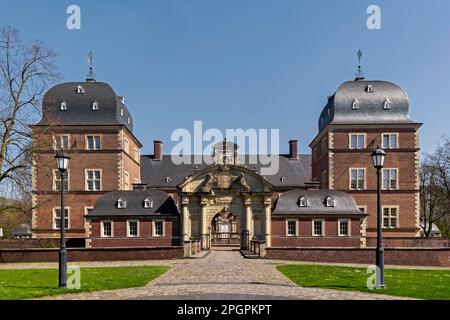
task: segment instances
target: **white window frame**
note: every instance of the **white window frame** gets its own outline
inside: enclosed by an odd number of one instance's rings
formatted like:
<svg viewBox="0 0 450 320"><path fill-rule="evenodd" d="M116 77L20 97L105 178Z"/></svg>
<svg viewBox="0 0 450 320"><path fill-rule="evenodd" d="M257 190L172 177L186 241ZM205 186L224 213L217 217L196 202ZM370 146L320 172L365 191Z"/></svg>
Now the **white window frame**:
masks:
<svg viewBox="0 0 450 320"><path fill-rule="evenodd" d="M341 237L350 237L351 235L351 219L338 219L338 236ZM347 234L341 234L341 222L347 222Z"/></svg>
<svg viewBox="0 0 450 320"><path fill-rule="evenodd" d="M362 150L366 149L367 143L366 144L367 138L367 134L365 133L349 133L349 141L348 146L350 150ZM356 136L356 147L353 147L352 144L352 137L355 136ZM363 137L363 146L361 149L359 146L359 142L360 137Z"/></svg>
<svg viewBox="0 0 450 320"><path fill-rule="evenodd" d="M67 148L62 148L65 150L70 150L71 148L71 142L70 144L71 139L71 135L69 134L55 134L57 135L53 135L53 149L56 151L61 149L58 149L58 145L57 140L59 140L60 145L63 145L62 140L63 137L67 137Z"/></svg>
<svg viewBox="0 0 450 320"><path fill-rule="evenodd" d="M86 142L85 149L91 151L101 150L102 148L102 135L96 134L89 134L85 135L85 140ZM93 147L91 150L89 147L89 138L92 137L93 139ZM99 137L98 141L99 145L97 145L95 137Z"/></svg>
<svg viewBox="0 0 450 320"><path fill-rule="evenodd" d="M289 237L297 237L299 233L298 230L299 225L298 220L299 219L286 219L286 236ZM290 234L289 231L289 223L291 222L295 223L295 232L294 234Z"/></svg>
<svg viewBox="0 0 450 320"><path fill-rule="evenodd" d="M325 199L325 207L335 207L335 201L333 197L331 196L327 196ZM330 199L330 203L329 201Z"/></svg>
<svg viewBox="0 0 450 320"><path fill-rule="evenodd" d="M382 177L382 190L387 191L392 191L399 190L399 169L397 168L383 168L381 173ZM396 171L396 181L395 188L391 188L391 181L393 180L391 177L391 171L395 171L394 170ZM385 175L384 177L385 172L389 172L389 178L387 179L388 183L388 188L385 188L384 184L385 180Z"/></svg>
<svg viewBox="0 0 450 320"><path fill-rule="evenodd" d="M165 235L165 221L163 220L153 220L152 223L152 233L153 237L164 237ZM157 221L158 223L161 222L162 224L162 235L157 235L156 232L156 225Z"/></svg>
<svg viewBox="0 0 450 320"><path fill-rule="evenodd" d="M308 207L308 202L307 198L303 195L301 197L300 195L299 202L299 207Z"/></svg>
<svg viewBox="0 0 450 320"><path fill-rule="evenodd" d="M382 149L388 150L392 150L399 149L399 133L382 133L381 136L381 141ZM396 138L396 147L394 148L391 147L391 136L395 136ZM389 136L389 146L386 146L384 141L384 137L386 136Z"/></svg>
<svg viewBox="0 0 450 320"><path fill-rule="evenodd" d="M140 225L139 220L133 219L129 220L127 220L127 237L132 238L138 238L140 234ZM133 223L131 222L136 222L137 228L137 235L131 235L130 232L130 223Z"/></svg>
<svg viewBox="0 0 450 320"><path fill-rule="evenodd" d="M367 188L367 172L366 168L349 168L349 190L356 191L362 190L366 190ZM356 184L356 188L352 188L352 179L353 181L352 175L352 171L353 171L355 170L357 171ZM364 172L363 184L363 188L360 188L359 186L359 182L361 179L359 176L359 172L362 171Z"/></svg>
<svg viewBox="0 0 450 320"><path fill-rule="evenodd" d="M324 237L325 235L325 220L323 219L313 219L312 222L311 227L312 225L312 236L315 237ZM321 224L322 234L316 234L315 231L315 227L314 229L315 222L320 222Z"/></svg>
<svg viewBox="0 0 450 320"><path fill-rule="evenodd" d="M127 207L127 201L122 199L123 198L119 198L116 203L116 207L119 209L126 209Z"/></svg>
<svg viewBox="0 0 450 320"><path fill-rule="evenodd" d="M389 206L382 206L382 221L383 221L382 225L383 229L398 229L400 225L400 207L398 206L391 206L387 205ZM390 226L386 227L384 221L385 217L384 213L385 209L389 209L389 215L388 217L389 225ZM391 223L392 215L392 209L396 209L396 224L393 228L392 225L392 221Z"/></svg>
<svg viewBox="0 0 450 320"><path fill-rule="evenodd" d="M154 203L153 199L149 198L145 198L147 199L144 199L144 208L147 209L152 209L154 207ZM148 204L150 205L147 205Z"/></svg>
<svg viewBox="0 0 450 320"><path fill-rule="evenodd" d="M85 206L84 209L85 215L87 215L89 210L93 210L94 208L94 206Z"/></svg>
<svg viewBox="0 0 450 320"><path fill-rule="evenodd" d="M52 229L55 230L59 230L62 228L57 228L56 225L56 210L60 210L61 212L61 207L53 207L52 210ZM67 226L66 230L70 230L71 225L70 220L70 207L65 207L65 210L67 210ZM60 218L61 223L62 223L61 219L61 215Z"/></svg>
<svg viewBox="0 0 450 320"><path fill-rule="evenodd" d="M85 191L92 192L98 192L103 190L103 186L102 182L103 174L102 169L98 169L90 168L89 169L85 169ZM88 171L99 171L100 173L100 189L98 190L89 190L88 187ZM95 188L95 183L93 185ZM94 175L95 177L95 174ZM95 179L94 180L95 182Z"/></svg>
<svg viewBox="0 0 450 320"><path fill-rule="evenodd" d="M100 234L101 238L113 238L114 236L114 222L111 220L102 220L100 226L101 232ZM110 223L111 225L111 235L105 235L104 224L106 223Z"/></svg>
<svg viewBox="0 0 450 320"><path fill-rule="evenodd" d="M57 169L53 169L53 179L52 190L55 191L60 192L60 188L57 187L57 181L61 182L60 177L60 171ZM67 169L65 172L66 176L65 183L67 183L67 189L65 189L66 192L70 191L70 169Z"/></svg>

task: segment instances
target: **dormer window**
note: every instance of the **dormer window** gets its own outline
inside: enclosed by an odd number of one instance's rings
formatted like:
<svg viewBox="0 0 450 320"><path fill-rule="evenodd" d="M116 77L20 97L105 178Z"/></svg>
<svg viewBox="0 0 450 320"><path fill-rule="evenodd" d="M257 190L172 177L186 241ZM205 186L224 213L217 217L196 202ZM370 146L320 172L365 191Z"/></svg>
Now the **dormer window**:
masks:
<svg viewBox="0 0 450 320"><path fill-rule="evenodd" d="M131 123L131 119L129 116L127 121L128 125L132 124Z"/></svg>
<svg viewBox="0 0 450 320"><path fill-rule="evenodd" d="M80 84L77 88L77 94L84 94L85 92L85 90Z"/></svg>
<svg viewBox="0 0 450 320"><path fill-rule="evenodd" d="M368 84L370 85L367 85L366 90L367 93L373 93L374 91L372 85Z"/></svg>
<svg viewBox="0 0 450 320"><path fill-rule="evenodd" d="M117 201L117 208L120 209L125 209L126 207L127 202L120 198Z"/></svg>
<svg viewBox="0 0 450 320"><path fill-rule="evenodd" d="M66 111L67 109L67 104L64 100L62 103L61 101L60 110L62 111Z"/></svg>
<svg viewBox="0 0 450 320"><path fill-rule="evenodd" d="M98 111L99 109L99 105L97 101L94 101L92 105L92 110L94 111Z"/></svg>
<svg viewBox="0 0 450 320"><path fill-rule="evenodd" d="M325 206L328 207L333 207L335 206L335 202L333 198L331 196L327 196L325 199Z"/></svg>
<svg viewBox="0 0 450 320"><path fill-rule="evenodd" d="M299 207L306 207L308 206L306 197L305 196L301 196L299 199L299 203L298 201Z"/></svg>
<svg viewBox="0 0 450 320"><path fill-rule="evenodd" d="M165 180L166 184L167 183L171 182L171 178L170 177L166 177Z"/></svg>
<svg viewBox="0 0 450 320"><path fill-rule="evenodd" d="M384 110L388 110L391 109L391 103L389 99L387 97L385 101L384 100L383 108Z"/></svg>
<svg viewBox="0 0 450 320"><path fill-rule="evenodd" d="M359 103L357 99L354 99L352 103L352 109L355 110L359 109Z"/></svg>
<svg viewBox="0 0 450 320"><path fill-rule="evenodd" d="M286 177L282 176L284 177L281 177L280 181L283 182L287 181L286 180Z"/></svg>
<svg viewBox="0 0 450 320"><path fill-rule="evenodd" d="M146 198L144 201L144 208L149 209L153 208L153 200L149 198Z"/></svg>
<svg viewBox="0 0 450 320"><path fill-rule="evenodd" d="M121 107L120 114L123 118L124 112L123 107L122 109Z"/></svg>

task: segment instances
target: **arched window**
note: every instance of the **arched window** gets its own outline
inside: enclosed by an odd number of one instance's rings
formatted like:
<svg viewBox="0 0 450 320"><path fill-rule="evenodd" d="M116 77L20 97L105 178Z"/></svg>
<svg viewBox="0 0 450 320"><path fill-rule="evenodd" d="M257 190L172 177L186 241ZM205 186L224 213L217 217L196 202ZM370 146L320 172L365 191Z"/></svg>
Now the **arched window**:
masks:
<svg viewBox="0 0 450 320"><path fill-rule="evenodd" d="M357 99L354 99L352 103L352 109L355 110L359 109L359 103Z"/></svg>
<svg viewBox="0 0 450 320"><path fill-rule="evenodd" d="M327 196L325 199L325 206L328 207L333 207L335 206L335 202L333 198L331 196Z"/></svg>
<svg viewBox="0 0 450 320"><path fill-rule="evenodd" d="M85 93L85 89L80 85L78 85L77 90L77 94L83 94Z"/></svg>
<svg viewBox="0 0 450 320"><path fill-rule="evenodd" d="M146 198L144 201L144 208L149 209L153 208L153 200L149 198Z"/></svg>
<svg viewBox="0 0 450 320"><path fill-rule="evenodd" d="M367 93L373 93L374 91L372 85L368 84L370 85L367 85L366 90Z"/></svg>
<svg viewBox="0 0 450 320"><path fill-rule="evenodd" d="M306 197L302 195L299 199L299 207L307 207L308 205Z"/></svg>
<svg viewBox="0 0 450 320"><path fill-rule="evenodd" d="M98 111L99 109L99 105L97 101L94 101L92 105L92 110L94 111Z"/></svg>
<svg viewBox="0 0 450 320"><path fill-rule="evenodd" d="M62 103L61 101L60 110L62 111L66 111L67 109L67 104L64 100Z"/></svg>
<svg viewBox="0 0 450 320"><path fill-rule="evenodd" d="M127 205L126 201L125 201L121 198L120 197L117 201L117 208L120 209L125 209L126 207L126 203Z"/></svg>
<svg viewBox="0 0 450 320"><path fill-rule="evenodd" d="M390 98L386 98L386 100L385 100L383 105L383 109L387 110L391 109L391 103L389 99Z"/></svg>

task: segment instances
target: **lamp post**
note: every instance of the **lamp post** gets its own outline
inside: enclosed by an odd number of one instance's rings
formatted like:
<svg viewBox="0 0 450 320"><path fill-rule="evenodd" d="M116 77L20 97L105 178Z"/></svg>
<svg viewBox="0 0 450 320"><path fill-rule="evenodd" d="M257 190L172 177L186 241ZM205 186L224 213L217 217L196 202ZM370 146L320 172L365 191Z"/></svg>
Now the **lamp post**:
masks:
<svg viewBox="0 0 450 320"><path fill-rule="evenodd" d="M376 280L377 278L376 288L381 289L385 288L384 277L384 249L382 241L382 214L381 209L382 205L381 200L381 169L383 168L386 155L385 151L378 147L372 154L373 164L377 171L377 238L376 257L377 275Z"/></svg>
<svg viewBox="0 0 450 320"><path fill-rule="evenodd" d="M57 152L55 157L56 161L57 167L60 173L60 189L61 195L60 218L60 240L59 263L59 288L66 288L67 276L67 255L65 233L66 227L65 225L66 219L64 201L64 181L65 177L64 175L67 170L69 165L69 161L70 157L62 150Z"/></svg>

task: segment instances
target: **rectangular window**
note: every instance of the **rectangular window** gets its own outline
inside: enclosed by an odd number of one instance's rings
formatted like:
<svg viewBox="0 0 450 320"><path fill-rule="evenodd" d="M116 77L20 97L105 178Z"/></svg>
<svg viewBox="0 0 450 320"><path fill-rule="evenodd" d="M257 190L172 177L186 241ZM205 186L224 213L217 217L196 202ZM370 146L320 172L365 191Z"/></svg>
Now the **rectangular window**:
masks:
<svg viewBox="0 0 450 320"><path fill-rule="evenodd" d="M54 208L53 211L53 218L54 216L53 223L53 229L58 230L62 229L61 228L61 208ZM67 208L65 208L65 229L69 229L69 209Z"/></svg>
<svg viewBox="0 0 450 320"><path fill-rule="evenodd" d="M61 149L65 150L69 150L70 148L70 135L58 135L54 136L54 149L57 150L61 150Z"/></svg>
<svg viewBox="0 0 450 320"><path fill-rule="evenodd" d="M365 149L365 134L350 134L349 144L349 148L352 149Z"/></svg>
<svg viewBox="0 0 450 320"><path fill-rule="evenodd" d="M154 236L157 237L162 237L164 234L164 222L162 221L154 221Z"/></svg>
<svg viewBox="0 0 450 320"><path fill-rule="evenodd" d="M136 148L134 148L134 157L137 162L139 162L140 158L139 160L140 157L139 156L139 150Z"/></svg>
<svg viewBox="0 0 450 320"><path fill-rule="evenodd" d="M398 134L396 133L392 134L382 134L382 148L385 149L397 149L398 147Z"/></svg>
<svg viewBox="0 0 450 320"><path fill-rule="evenodd" d="M398 226L398 208L396 207L383 207L383 227L386 228L390 229L397 228Z"/></svg>
<svg viewBox="0 0 450 320"><path fill-rule="evenodd" d="M87 150L100 150L101 148L101 141L100 136L87 136L87 147L86 145Z"/></svg>
<svg viewBox="0 0 450 320"><path fill-rule="evenodd" d="M86 190L89 191L101 191L101 170L86 170Z"/></svg>
<svg viewBox="0 0 450 320"><path fill-rule="evenodd" d="M133 220L129 220L131 221L128 221L128 237L138 237L138 221Z"/></svg>
<svg viewBox="0 0 450 320"><path fill-rule="evenodd" d="M350 169L350 189L353 190L364 190L365 188L365 169Z"/></svg>
<svg viewBox="0 0 450 320"><path fill-rule="evenodd" d="M101 237L106 237L104 238L112 237L113 235L113 225L112 221L102 221L101 224Z"/></svg>
<svg viewBox="0 0 450 320"><path fill-rule="evenodd" d="M313 220L313 236L323 236L323 227L324 221L322 220Z"/></svg>
<svg viewBox="0 0 450 320"><path fill-rule="evenodd" d="M383 182L382 186L384 191L385 190L397 190L398 188L398 169L383 169L382 172Z"/></svg>
<svg viewBox="0 0 450 320"><path fill-rule="evenodd" d="M287 220L287 236L296 236L297 234L297 221L295 220Z"/></svg>
<svg viewBox="0 0 450 320"><path fill-rule="evenodd" d="M60 171L56 169L57 170L53 170L53 178L54 176L53 183L53 190L59 192L61 189L61 178ZM64 189L65 191L69 191L69 185L70 177L69 170L68 170L63 173L64 177Z"/></svg>
<svg viewBox="0 0 450 320"><path fill-rule="evenodd" d="M350 236L350 221L347 219L343 219L345 220L339 220L338 223L338 232L339 236Z"/></svg>

